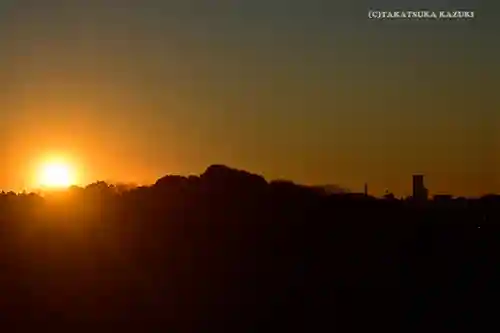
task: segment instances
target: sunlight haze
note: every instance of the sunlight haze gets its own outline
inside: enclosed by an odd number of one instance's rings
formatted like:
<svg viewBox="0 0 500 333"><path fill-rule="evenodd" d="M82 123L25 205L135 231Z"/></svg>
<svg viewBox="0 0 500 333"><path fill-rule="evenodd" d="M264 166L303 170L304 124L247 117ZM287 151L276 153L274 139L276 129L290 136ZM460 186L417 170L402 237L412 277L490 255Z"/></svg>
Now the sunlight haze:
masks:
<svg viewBox="0 0 500 333"><path fill-rule="evenodd" d="M475 6L477 18L469 22L384 22L366 19L369 5L395 7L394 2L386 1L348 5L335 1L280 1L276 0L206 1L25 1L2 1L0 72L0 129L4 162L0 175L0 189L19 189L32 185L27 167L34 157L47 151L58 151L76 157L82 170L81 184L87 184L97 180L149 183L168 173L184 174L201 173L209 164L220 163L262 174L268 179L283 178L307 184L335 184L359 192L367 182L372 194L383 194L386 188L398 195L409 195L412 173L424 173L430 192L476 195L498 191L500 184L498 154L500 145L498 112L499 100L492 87L500 85L499 46L495 43L498 26L489 8Z"/></svg>
<svg viewBox="0 0 500 333"><path fill-rule="evenodd" d="M72 185L77 185L77 179L72 165L67 162L63 160L49 160L42 164L39 171L37 184L43 188L67 188Z"/></svg>

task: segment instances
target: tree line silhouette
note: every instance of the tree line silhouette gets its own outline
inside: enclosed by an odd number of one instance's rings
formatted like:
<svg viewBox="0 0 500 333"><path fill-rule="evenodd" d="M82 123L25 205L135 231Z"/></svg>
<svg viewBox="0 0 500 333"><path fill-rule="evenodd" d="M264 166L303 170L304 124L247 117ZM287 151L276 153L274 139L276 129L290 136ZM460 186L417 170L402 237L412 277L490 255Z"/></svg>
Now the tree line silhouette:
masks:
<svg viewBox="0 0 500 333"><path fill-rule="evenodd" d="M378 329L398 331L436 329L457 329L482 322L495 315L499 274L499 197L492 195L476 199L440 200L418 203L411 200L383 199L346 193L331 193L323 188L303 186L287 181L267 181L261 176L219 165L212 165L200 176L165 176L152 185L135 187L97 182L84 188L74 187L63 193L31 194L1 193L0 198L0 322L23 327L43 325L96 325L107 332L111 324L142 331L169 329L182 332L231 331L257 332L266 329L283 331L354 330Z"/></svg>

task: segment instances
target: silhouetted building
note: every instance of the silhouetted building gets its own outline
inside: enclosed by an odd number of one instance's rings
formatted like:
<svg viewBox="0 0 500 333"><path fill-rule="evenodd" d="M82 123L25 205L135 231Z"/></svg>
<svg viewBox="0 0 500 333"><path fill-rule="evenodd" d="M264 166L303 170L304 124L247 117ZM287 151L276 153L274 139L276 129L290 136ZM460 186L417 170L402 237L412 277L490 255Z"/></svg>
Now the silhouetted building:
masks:
<svg viewBox="0 0 500 333"><path fill-rule="evenodd" d="M425 187L424 182L424 176L422 175L413 175L413 199L417 201L426 201L428 198L428 191Z"/></svg>
<svg viewBox="0 0 500 333"><path fill-rule="evenodd" d="M386 190L384 197L385 200L395 200L395 197L393 193L389 192L389 190Z"/></svg>

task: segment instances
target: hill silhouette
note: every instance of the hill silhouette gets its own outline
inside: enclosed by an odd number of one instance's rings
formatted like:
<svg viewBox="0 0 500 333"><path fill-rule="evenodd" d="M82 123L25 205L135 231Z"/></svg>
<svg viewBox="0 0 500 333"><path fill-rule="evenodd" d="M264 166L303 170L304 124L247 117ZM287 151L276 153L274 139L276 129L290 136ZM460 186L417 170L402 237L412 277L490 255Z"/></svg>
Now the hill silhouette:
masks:
<svg viewBox="0 0 500 333"><path fill-rule="evenodd" d="M411 200L383 199L324 191L282 180L268 181L261 176L221 165L211 165L199 176L166 175L150 186L130 187L97 182L83 188L73 187L66 192L45 195L5 193L0 194L0 322L20 329L84 327L105 331L127 328L145 332L165 330L184 332L220 331L257 332L266 329L278 331L354 331L372 329L402 331L455 330L472 325L484 324L494 316L499 270L499 197L492 195L477 199L439 200L418 204Z"/></svg>

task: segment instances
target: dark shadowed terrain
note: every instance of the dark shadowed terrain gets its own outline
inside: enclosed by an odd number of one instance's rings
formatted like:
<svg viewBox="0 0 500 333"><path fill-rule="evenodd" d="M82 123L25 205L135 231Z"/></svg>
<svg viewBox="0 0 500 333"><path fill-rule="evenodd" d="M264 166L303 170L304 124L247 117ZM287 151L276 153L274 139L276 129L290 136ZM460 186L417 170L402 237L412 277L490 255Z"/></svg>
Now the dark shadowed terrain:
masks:
<svg viewBox="0 0 500 333"><path fill-rule="evenodd" d="M66 193L49 193L45 197L7 193L0 196L0 322L22 331L50 326L74 330L113 332L119 327L139 332L259 332L264 330L309 332L386 331L413 332L482 331L478 325L492 325L497 314L500 276L499 197L491 196L475 200L457 199L419 203L408 200L385 200L346 194L333 194L283 181L268 182L260 176L222 166L211 166L199 177L166 176L149 187L126 189L100 182L81 188L72 188Z"/></svg>

